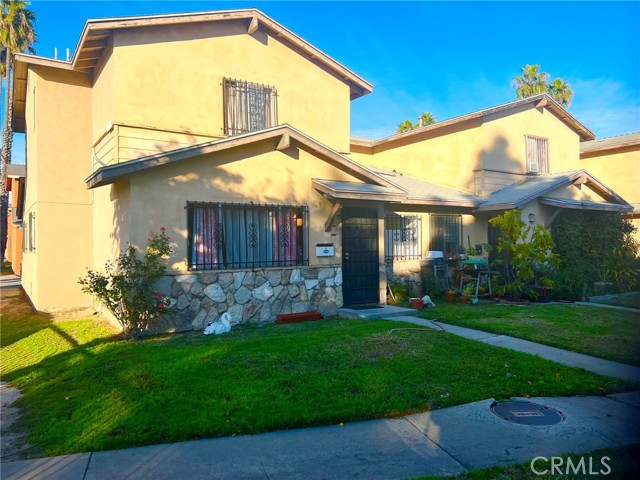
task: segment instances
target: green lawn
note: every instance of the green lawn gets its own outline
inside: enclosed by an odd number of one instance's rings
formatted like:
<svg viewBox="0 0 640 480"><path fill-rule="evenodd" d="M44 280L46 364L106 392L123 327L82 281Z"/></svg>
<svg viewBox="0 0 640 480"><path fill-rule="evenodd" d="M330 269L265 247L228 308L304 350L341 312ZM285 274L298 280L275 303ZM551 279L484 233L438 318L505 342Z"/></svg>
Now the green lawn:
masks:
<svg viewBox="0 0 640 480"><path fill-rule="evenodd" d="M493 302L482 302L478 305L448 304L442 299L435 310L424 310L421 314L424 318L437 319L443 322L476 329L525 339L573 351L634 365L640 365L640 315L636 313L569 304L565 305L554 304L508 305L497 304Z"/></svg>
<svg viewBox="0 0 640 480"><path fill-rule="evenodd" d="M413 480L434 480L439 479L456 480L561 480L594 478L605 478L609 480L623 480L640 478L640 445L631 445L610 449L604 449L586 453L563 455L563 462L557 466L563 474L558 475L558 470L552 475L550 471L551 467L550 461L538 460L534 463L534 467L539 473L548 470L547 474L539 475L532 471L530 461L517 465L505 467L495 467L471 471L467 473L448 477L437 477L433 476L417 478ZM567 470L567 460L570 456L572 468L578 468L579 475L575 475L572 469ZM582 474L583 470L579 467L581 458L584 458L586 475ZM596 475L589 475L589 458L592 459L592 470ZM609 473L605 476L599 472L606 472L610 469ZM570 475L565 475L568 471Z"/></svg>
<svg viewBox="0 0 640 480"><path fill-rule="evenodd" d="M370 322L329 320L302 324L236 327L231 333L218 337L192 333L151 338L135 343L118 340L110 326L90 319L52 322L48 317L36 316L31 329L26 327L29 317L12 308L2 308L1 378L22 388L24 413L20 426L30 433L28 440L49 455L120 448L132 446L344 422L399 415L490 398L605 393L632 388L628 383L557 365L539 358L428 330L405 330L403 325L387 321Z"/></svg>

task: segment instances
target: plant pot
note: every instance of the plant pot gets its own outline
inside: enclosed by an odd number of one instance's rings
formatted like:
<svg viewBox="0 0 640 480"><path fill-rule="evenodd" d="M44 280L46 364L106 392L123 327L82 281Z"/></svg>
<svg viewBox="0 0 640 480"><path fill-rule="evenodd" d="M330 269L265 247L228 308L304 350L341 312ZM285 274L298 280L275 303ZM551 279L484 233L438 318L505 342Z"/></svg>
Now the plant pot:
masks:
<svg viewBox="0 0 640 480"><path fill-rule="evenodd" d="M465 304L469 304L470 302L471 297L468 295L462 295L458 298L460 298L460 302Z"/></svg>
<svg viewBox="0 0 640 480"><path fill-rule="evenodd" d="M455 292L445 292L445 298L447 302L452 304L456 302L457 293Z"/></svg>
<svg viewBox="0 0 640 480"><path fill-rule="evenodd" d="M419 310L423 308L424 303L422 299L416 298L412 298L411 297L410 302L411 307L417 310Z"/></svg>

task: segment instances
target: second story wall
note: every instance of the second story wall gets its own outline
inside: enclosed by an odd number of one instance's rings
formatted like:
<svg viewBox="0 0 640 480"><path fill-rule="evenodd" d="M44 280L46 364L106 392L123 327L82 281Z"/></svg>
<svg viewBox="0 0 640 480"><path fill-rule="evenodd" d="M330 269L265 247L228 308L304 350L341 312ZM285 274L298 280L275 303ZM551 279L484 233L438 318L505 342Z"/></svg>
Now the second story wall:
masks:
<svg viewBox="0 0 640 480"><path fill-rule="evenodd" d="M163 140L172 140L175 132L182 132L193 137L194 142L224 137L224 125L223 78L229 78L272 86L277 90L278 124L288 123L336 150L347 151L349 142L349 116L350 90L348 85L287 46L277 38L266 34L260 29L251 35L247 34L246 21L226 21L183 25L171 25L115 30L110 58L95 85L104 91L103 83L113 82L114 104L112 122L137 127L152 127L160 132L155 137L160 150ZM103 107L94 113L94 118L100 117L94 130L94 142L98 140L97 131L105 126L108 109Z"/></svg>
<svg viewBox="0 0 640 480"><path fill-rule="evenodd" d="M23 259L23 286L37 309L50 310L69 306L86 306L91 304L91 297L82 293L77 281L92 263L92 193L86 189L83 179L90 174L91 168L89 159L92 129L91 106L91 81L86 75L43 66L31 66L28 77L26 101L27 185L24 218L25 249Z"/></svg>
<svg viewBox="0 0 640 480"><path fill-rule="evenodd" d="M365 153L366 149L353 148L350 157L361 163L401 172L447 187L473 192L474 180L473 170L480 167L482 147L481 121L472 121L461 125L456 125L436 131L426 131L415 136L401 138L373 148L373 154Z"/></svg>
<svg viewBox="0 0 640 480"><path fill-rule="evenodd" d="M527 145L527 137L534 139L536 148L544 149L546 164L538 173L556 173L580 169L579 152L579 137L576 132L547 109L537 109L531 104L524 104L516 107L447 124L428 126L423 130L397 136L385 141L375 142L372 147L352 145L351 158L365 164L403 172L440 185L482 196L524 179L529 172L528 159L531 144Z"/></svg>
<svg viewBox="0 0 640 480"><path fill-rule="evenodd" d="M526 159L526 149L525 136L534 136L548 141L548 173L556 173L579 169L579 135L565 124L549 110L534 108L530 103L513 110L492 114L485 117L482 129L483 139L483 161L482 168L486 169L501 170L515 174L523 174L527 172Z"/></svg>
<svg viewBox="0 0 640 480"><path fill-rule="evenodd" d="M580 163L581 167L587 170L597 178L613 189L617 193L630 203L636 204L640 204L640 144L620 148L583 153Z"/></svg>

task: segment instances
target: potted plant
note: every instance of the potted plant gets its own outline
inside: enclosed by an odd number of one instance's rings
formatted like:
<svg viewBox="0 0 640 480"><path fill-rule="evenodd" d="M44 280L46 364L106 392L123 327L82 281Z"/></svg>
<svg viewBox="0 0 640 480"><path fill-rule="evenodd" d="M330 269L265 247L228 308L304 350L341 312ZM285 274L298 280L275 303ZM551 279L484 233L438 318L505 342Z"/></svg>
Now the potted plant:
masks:
<svg viewBox="0 0 640 480"><path fill-rule="evenodd" d="M455 303L458 292L454 289L450 289L445 291L445 298L448 303Z"/></svg>
<svg viewBox="0 0 640 480"><path fill-rule="evenodd" d="M419 310L423 308L424 304L423 300L419 298L410 298L410 303L411 307L417 310Z"/></svg>
<svg viewBox="0 0 640 480"><path fill-rule="evenodd" d="M475 295L475 285L470 283L466 285L463 289L462 296L461 294L460 299L461 303L466 303L466 304L470 303L471 295Z"/></svg>

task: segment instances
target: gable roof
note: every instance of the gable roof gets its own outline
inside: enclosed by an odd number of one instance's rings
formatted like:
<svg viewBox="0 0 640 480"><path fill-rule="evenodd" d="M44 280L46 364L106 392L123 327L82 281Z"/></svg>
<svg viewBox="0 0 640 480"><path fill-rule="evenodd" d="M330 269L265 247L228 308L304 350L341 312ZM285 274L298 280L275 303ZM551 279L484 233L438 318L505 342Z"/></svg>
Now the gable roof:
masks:
<svg viewBox="0 0 640 480"><path fill-rule="evenodd" d="M608 187L590 174L585 170L578 170L569 172L529 177L522 181L508 186L489 195L481 203L475 211L484 211L507 210L520 207L536 198L541 197L561 187L576 183L586 184L597 193L607 200L609 204L623 206L622 211L630 211L634 208ZM589 207L585 203L584 207Z"/></svg>
<svg viewBox="0 0 640 480"><path fill-rule="evenodd" d="M407 201L412 204L421 204L468 207L475 207L481 199L477 196L461 191L431 183L413 176L405 174L395 171L391 171L376 167L370 167L372 171L384 178L393 184L407 192Z"/></svg>
<svg viewBox="0 0 640 480"><path fill-rule="evenodd" d="M16 54L14 60L14 122L16 131L24 131L24 105L26 94L26 82L28 65L39 65L92 75L109 45L112 32L116 30L167 25L230 21L245 21L248 34L252 34L259 29L265 31L311 62L329 72L334 76L349 85L351 100L373 92L373 85L343 65L260 11L254 8L241 9L158 15L119 17L87 20L73 55L69 61L60 60L27 54Z"/></svg>
<svg viewBox="0 0 640 480"><path fill-rule="evenodd" d="M352 182L312 179L313 187L337 199L364 199L396 202L415 205L448 206L466 208L472 208L478 205L480 198L470 194L434 184L412 176L375 167L369 167L374 173L388 182L391 186L383 186Z"/></svg>
<svg viewBox="0 0 640 480"><path fill-rule="evenodd" d="M607 150L613 150L635 146L640 146L640 132L636 132L628 134L622 135L584 142L580 144L580 155Z"/></svg>
<svg viewBox="0 0 640 480"><path fill-rule="evenodd" d="M273 142L273 150L283 150L279 143L288 146L291 141L295 141L301 149L305 150L355 176L366 180L376 185L387 187L394 187L391 183L381 176L364 166L350 159L291 126L286 124L255 132L224 138L156 154L137 159L99 168L84 181L89 189L113 183L121 178L159 166L204 155L223 151L245 145L267 140L278 140Z"/></svg>
<svg viewBox="0 0 640 480"><path fill-rule="evenodd" d="M513 110L525 105L531 104L535 108L546 108L580 136L581 141L592 140L596 137L591 131L548 95L545 93L493 107L414 129L407 132L400 133L377 140L371 140L355 137L351 137L351 145L372 148L402 139L409 139L416 142L421 140L423 135L428 132L432 135L442 129L455 125L461 125L472 120L481 119L487 116L498 113Z"/></svg>

